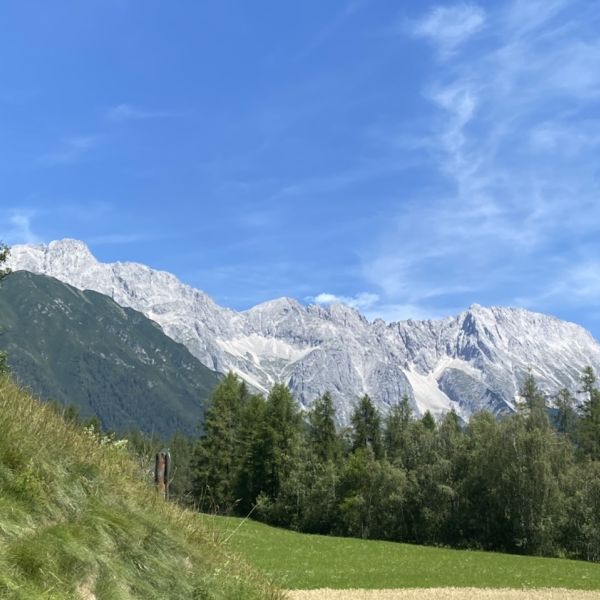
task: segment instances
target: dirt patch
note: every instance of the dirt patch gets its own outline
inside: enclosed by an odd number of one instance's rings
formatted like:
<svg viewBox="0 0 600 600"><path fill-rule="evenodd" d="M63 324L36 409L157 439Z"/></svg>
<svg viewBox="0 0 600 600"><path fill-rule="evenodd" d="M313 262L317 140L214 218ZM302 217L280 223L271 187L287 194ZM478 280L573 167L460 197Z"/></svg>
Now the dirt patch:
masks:
<svg viewBox="0 0 600 600"><path fill-rule="evenodd" d="M289 600L598 600L600 596L600 591L579 591L559 589L524 590L502 589L456 588L433 588L429 589L362 590L360 589L348 590L320 589L316 590L295 590L287 592Z"/></svg>
<svg viewBox="0 0 600 600"><path fill-rule="evenodd" d="M75 590L78 598L81 600L97 600L97 598L93 591L95 577L90 577L85 581L79 584Z"/></svg>

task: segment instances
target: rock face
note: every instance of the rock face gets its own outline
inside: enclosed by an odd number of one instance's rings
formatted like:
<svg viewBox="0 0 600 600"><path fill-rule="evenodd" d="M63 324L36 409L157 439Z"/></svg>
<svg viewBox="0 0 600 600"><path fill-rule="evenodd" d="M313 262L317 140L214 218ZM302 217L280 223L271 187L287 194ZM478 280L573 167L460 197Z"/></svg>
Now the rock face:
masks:
<svg viewBox="0 0 600 600"><path fill-rule="evenodd" d="M600 369L600 346L588 331L574 324L522 309L473 306L458 315L441 320L407 321L387 324L380 320L370 323L358 311L343 304L305 307L291 298L275 299L240 313L220 306L205 294L182 283L174 275L134 263L103 264L96 260L82 241L64 240L38 246L28 245L12 247L9 266L51 276L80 289L91 289L110 296L120 305L137 309L161 325L166 335L183 344L207 367L222 372L235 371L257 390L266 391L276 382L287 383L302 406L309 406L317 395L329 389L334 397L341 422L346 422L358 397L367 392L384 412L407 393L417 414L429 410L437 416L453 408L464 418L483 408L499 413L513 410L520 386L529 371L533 374L544 391L551 395L564 386L576 391L581 370L589 365Z"/></svg>

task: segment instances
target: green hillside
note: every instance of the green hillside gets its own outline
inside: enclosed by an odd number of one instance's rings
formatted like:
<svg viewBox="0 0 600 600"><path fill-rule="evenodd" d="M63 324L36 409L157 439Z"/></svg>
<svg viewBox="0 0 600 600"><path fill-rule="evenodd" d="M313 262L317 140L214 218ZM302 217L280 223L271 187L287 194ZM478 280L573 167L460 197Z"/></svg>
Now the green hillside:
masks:
<svg viewBox="0 0 600 600"><path fill-rule="evenodd" d="M80 291L55 279L21 271L12 274L0 284L0 349L8 352L8 363L16 379L43 399L51 398L65 404L74 404L83 416L98 415L104 427L120 431L138 427L147 433L154 433L167 438L177 430L194 435L201 420L203 404L219 381L217 374L204 367L184 346L173 341L163 333L159 326L137 311L121 307L108 297L92 291Z"/></svg>
<svg viewBox="0 0 600 600"><path fill-rule="evenodd" d="M331 588L335 589L434 588L451 587L492 588L557 588L591 590L600 590L600 565L587 562L511 555L487 552L463 551L387 542L302 534L276 528L248 520L243 523L240 519L202 515L202 521L249 562L283 588L294 589Z"/></svg>
<svg viewBox="0 0 600 600"><path fill-rule="evenodd" d="M280 594L239 560L229 555L208 535L195 514L185 512L159 498L148 483L147 478L123 447L98 439L73 425L66 424L49 406L40 404L4 377L0 377L0 598L11 600L132 600L231 599L241 600L278 599Z"/></svg>

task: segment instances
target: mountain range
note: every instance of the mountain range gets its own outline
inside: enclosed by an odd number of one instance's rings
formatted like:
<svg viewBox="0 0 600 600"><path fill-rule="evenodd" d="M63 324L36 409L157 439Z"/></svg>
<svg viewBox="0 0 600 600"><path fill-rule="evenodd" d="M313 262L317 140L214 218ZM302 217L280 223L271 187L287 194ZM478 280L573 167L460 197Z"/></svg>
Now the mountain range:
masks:
<svg viewBox="0 0 600 600"><path fill-rule="evenodd" d="M340 422L347 422L358 397L366 392L384 412L406 394L418 415L428 410L437 416L453 409L464 419L484 408L498 414L514 410L524 378L531 372L543 390L550 396L563 387L577 390L581 370L587 365L600 369L600 346L589 332L575 324L519 308L483 307L476 304L455 316L437 320L411 320L389 323L379 320L370 322L356 310L343 304L305 306L291 298L278 298L239 312L218 305L207 294L183 283L172 274L135 263L99 263L84 242L66 239L45 245L13 246L8 266L53 277L81 290L92 290L110 296L119 305L133 308L159 324L166 335L183 345L208 369L220 372L235 371L256 390L266 392L277 382L286 383L302 406L308 407L317 395L329 390L334 397Z"/></svg>
<svg viewBox="0 0 600 600"><path fill-rule="evenodd" d="M105 428L120 431L138 428L149 434L156 434L166 439L178 431L191 435L198 433L203 414L203 405L218 382L217 374L205 367L183 346L165 335L159 325L134 309L121 307L107 296L93 291L81 291L54 278L22 271L11 274L0 285L0 349L7 352L9 365L16 380L29 388L39 397L75 406L83 417L97 416Z"/></svg>

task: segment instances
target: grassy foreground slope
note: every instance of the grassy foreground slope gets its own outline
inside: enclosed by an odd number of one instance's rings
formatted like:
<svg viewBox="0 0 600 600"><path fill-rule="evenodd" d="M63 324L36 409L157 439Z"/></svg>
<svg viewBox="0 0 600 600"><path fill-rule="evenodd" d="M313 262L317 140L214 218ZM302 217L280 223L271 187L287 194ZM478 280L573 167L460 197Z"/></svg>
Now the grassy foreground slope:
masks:
<svg viewBox="0 0 600 600"><path fill-rule="evenodd" d="M283 588L292 589L307 589L330 588L338 589L429 588L560 588L584 590L600 590L600 565L577 561L519 556L495 553L451 550L396 543L301 534L271 527L249 520L241 524L241 519L203 516L202 520L225 540L232 548Z"/></svg>
<svg viewBox="0 0 600 600"><path fill-rule="evenodd" d="M5 377L0 377L0 599L66 599L101 600L138 599L277 599L280 594L250 569L228 555L207 533L195 515L181 510L159 499L143 478L139 468L117 444L104 443L66 423L49 408L35 401Z"/></svg>

